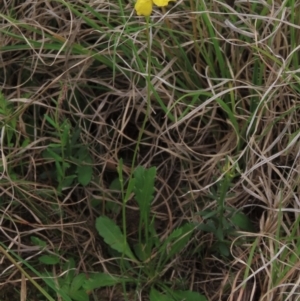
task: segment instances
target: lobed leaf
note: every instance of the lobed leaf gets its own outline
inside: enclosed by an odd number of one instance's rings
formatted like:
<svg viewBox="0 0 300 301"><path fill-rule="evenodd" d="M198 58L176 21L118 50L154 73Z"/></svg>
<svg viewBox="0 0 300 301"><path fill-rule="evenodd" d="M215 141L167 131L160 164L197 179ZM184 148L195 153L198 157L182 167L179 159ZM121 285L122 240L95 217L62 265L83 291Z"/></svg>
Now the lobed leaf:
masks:
<svg viewBox="0 0 300 301"><path fill-rule="evenodd" d="M120 229L114 222L114 221L109 218L105 216L103 216L96 219L96 228L99 234L110 247L131 259L135 261L136 259L133 254L126 240L126 239Z"/></svg>

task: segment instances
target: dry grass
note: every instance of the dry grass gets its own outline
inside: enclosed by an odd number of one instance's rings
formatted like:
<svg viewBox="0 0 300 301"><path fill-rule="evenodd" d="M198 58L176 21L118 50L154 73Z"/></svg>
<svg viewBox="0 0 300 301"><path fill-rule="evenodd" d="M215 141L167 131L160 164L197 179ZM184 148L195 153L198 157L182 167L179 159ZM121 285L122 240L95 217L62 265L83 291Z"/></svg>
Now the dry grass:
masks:
<svg viewBox="0 0 300 301"><path fill-rule="evenodd" d="M248 215L255 226L256 233L240 232L240 237L230 237L232 257L224 258L211 251L215 239L212 234L198 231L186 250L200 248L190 258L183 253L165 268L165 280L184 279L191 289L204 293L209 300L298 300L299 288L299 124L299 89L297 47L290 41L298 41L300 20L297 15L292 21L293 11L299 12L299 1L294 1L294 7L288 7L287 2L274 1L254 7L250 1L238 1L231 7L220 1L206 2L207 15L216 33L216 39L224 58L225 73L213 49L213 40L204 19L204 11L193 11L193 1L180 1L166 16L157 11L154 20L152 52L153 63L151 80L157 95L152 94L151 111L139 149L136 165L157 167L156 194L152 204L152 213L156 215L157 230L161 237L166 237L172 230L185 221L196 221L197 213L207 209L216 210L218 201L212 199L212 191L228 171L222 169L229 157L232 170L237 163L239 168L226 197L226 206L241 210ZM108 214L121 225L121 198L108 187L117 176L118 159L122 157L125 165L124 172L129 176L136 141L146 112L145 70L137 69L140 60L130 48L133 44L138 50L142 63L146 61L147 46L143 20L132 15L132 4L124 5L126 27L123 22L118 1L14 1L4 0L0 13L0 88L9 105L9 114L0 116L2 128L1 137L2 164L0 192L0 241L38 269L45 269L37 260L42 251L32 243L30 237L35 236L47 242L47 251L59 253L63 262L71 256L76 258L77 269L88 274L93 271L118 271L105 245L98 237L95 228L95 219L100 215ZM75 144L87 146L93 160L93 180L85 187L75 183L58 194L56 178L51 174L56 167L53 161L42 155L51 143L60 143L54 129L44 118L45 113L62 125L66 118L73 129L77 126L82 130ZM37 300L17 269L2 253L0 267L0 300L16 299ZM128 202L127 223L129 236L134 237L138 218L137 207L134 202ZM87 18L97 23L97 31L70 8L75 7ZM97 20L81 3L86 3L102 16L104 20ZM236 121L237 129L219 100L227 103ZM174 122L167 117L157 97L175 117ZM105 293L111 301L118 296L118 288ZM234 27L225 23L230 14L237 17ZM180 118L195 96L199 96L184 117ZM107 205L120 204L119 210L108 212ZM62 272L59 267L53 267L53 274L58 277ZM183 59L182 50L190 61Z"/></svg>

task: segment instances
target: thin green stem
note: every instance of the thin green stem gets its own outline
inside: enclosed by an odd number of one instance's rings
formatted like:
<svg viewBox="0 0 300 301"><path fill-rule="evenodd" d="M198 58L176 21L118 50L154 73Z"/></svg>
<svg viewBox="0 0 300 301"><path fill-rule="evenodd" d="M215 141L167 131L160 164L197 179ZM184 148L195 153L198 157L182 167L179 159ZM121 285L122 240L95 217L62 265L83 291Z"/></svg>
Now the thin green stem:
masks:
<svg viewBox="0 0 300 301"><path fill-rule="evenodd" d="M142 126L139 132L137 144L136 145L132 163L131 170L131 175L133 172L136 158L143 134L150 114L151 104L151 51L151 47L150 28L149 19L147 16L146 21L146 31L148 47L147 64L147 76L146 80L147 88L146 102L147 102L145 118L144 118ZM148 231L147 227L148 221L146 215L145 217L141 216L140 218L139 229L139 242L143 241L142 240L142 223L144 219L145 227L145 238L147 242L148 240Z"/></svg>
<svg viewBox="0 0 300 301"><path fill-rule="evenodd" d="M142 126L140 129L132 160L130 176L129 177L128 183L130 183L132 179L134 170L135 168L135 164L137 156L141 142L142 137L145 130L146 124L148 120L148 117L150 113L151 105L151 98L150 100L151 92L151 46L150 33L149 18L147 18L146 32L148 45L147 66L147 76L146 80L147 86L147 94L146 103L147 101L146 112ZM148 231L147 226L148 222L146 217L141 216L139 226L139 240L141 243L142 235L142 222L144 219L145 225L145 230L146 241L148 241ZM126 231L126 201L123 197L122 219L123 217L123 231ZM130 185L128 185L126 190L130 189ZM126 239L126 232L124 232L124 236Z"/></svg>

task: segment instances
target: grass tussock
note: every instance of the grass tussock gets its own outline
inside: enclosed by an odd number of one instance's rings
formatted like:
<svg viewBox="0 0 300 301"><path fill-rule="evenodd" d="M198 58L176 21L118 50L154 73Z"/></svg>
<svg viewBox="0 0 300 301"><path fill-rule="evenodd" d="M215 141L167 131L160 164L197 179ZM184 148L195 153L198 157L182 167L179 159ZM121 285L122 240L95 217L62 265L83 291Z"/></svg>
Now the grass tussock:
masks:
<svg viewBox="0 0 300 301"><path fill-rule="evenodd" d="M0 197L0 300L62 300L66 301L107 300L167 300L298 300L299 290L299 113L299 1L172 1L167 7L155 8L149 20L135 15L133 3L125 1L4 1L0 9L0 122L1 126Z"/></svg>

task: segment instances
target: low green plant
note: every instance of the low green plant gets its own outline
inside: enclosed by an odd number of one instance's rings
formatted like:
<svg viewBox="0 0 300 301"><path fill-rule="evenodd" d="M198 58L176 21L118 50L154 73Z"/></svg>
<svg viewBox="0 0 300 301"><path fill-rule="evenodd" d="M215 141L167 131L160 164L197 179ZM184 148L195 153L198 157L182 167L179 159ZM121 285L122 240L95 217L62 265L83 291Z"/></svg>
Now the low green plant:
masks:
<svg viewBox="0 0 300 301"><path fill-rule="evenodd" d="M237 230L254 232L253 225L245 214L237 210L226 205L226 199L229 195L233 180L239 175L239 168L236 166L231 166L229 159L227 157L225 164L221 169L224 174L223 178L217 182L216 187L212 187L210 199L216 200L217 206L215 209L206 209L196 214L202 216L203 222L197 225L197 229L213 234L215 238L215 242L213 245L212 250L223 256L228 257L230 254L230 245L233 240L228 238L231 237L236 236Z"/></svg>
<svg viewBox="0 0 300 301"><path fill-rule="evenodd" d="M190 301L198 300L207 301L206 297L197 292L189 291L183 283L177 284L178 289L171 288L172 283L164 278L164 272L166 265L178 256L192 238L194 227L192 223L187 223L173 230L168 237L161 241L156 233L154 225L154 216L151 216L151 202L155 193L154 186L156 174L156 167L146 169L140 166L134 171L133 176L127 183L123 177L122 170L122 160L120 160L119 169L119 182L123 199L123 210L126 211L126 204L133 193L140 210L140 216L138 224L138 242L131 246L126 237L126 219L122 230L113 220L106 216L99 216L96 221L96 228L99 234L110 248L121 270L117 276L102 272L86 274L82 273L76 273L75 259L71 258L63 263L59 252L51 253L47 252L38 257L39 264L46 267L46 272L40 273L30 264L14 253L9 254L3 249L4 254L8 256L13 263L21 262L37 276L45 282L45 287L32 281L43 297L50 301L54 300L57 295L65 301L87 301L95 289L119 285L123 286L126 299L126 284L133 285L138 289L143 288L144 293L148 293L150 301L159 301L170 300L179 301L183 300ZM31 240L34 245L46 250L47 243L38 237L32 236ZM59 275L47 269L48 266L53 267L59 267ZM21 271L28 278L27 272L22 267Z"/></svg>
<svg viewBox="0 0 300 301"><path fill-rule="evenodd" d="M162 242L159 238L154 227L154 221L155 217L150 215L151 209L151 204L154 194L154 185L156 173L156 167L146 169L140 166L134 171L133 176L127 183L126 190L122 170L122 160L120 160L118 171L119 171L119 179L123 201L123 231L113 220L106 216L100 216L96 221L96 228L99 234L113 251L116 251L120 258L119 262L122 270L122 275L126 275L126 277L114 278L116 283L132 282L137 287L148 287L150 300L197 300L206 300L205 297L196 292L172 290L169 282L163 280L164 271L166 264L180 254L192 237L194 227L191 223L187 223L177 228L166 238ZM138 225L138 236L137 243L133 245L129 244L126 234L126 203L133 194L138 205L140 214Z"/></svg>
<svg viewBox="0 0 300 301"><path fill-rule="evenodd" d="M56 291L59 296L63 296L64 300L69 301L89 301L89 296L88 291L84 288L87 278L85 274L83 273L76 274L75 262L73 257L66 262L62 266L63 275L59 277L55 278L50 276L50 274L46 273L42 274L45 278L49 278L48 282L49 281L53 281L52 286L56 287Z"/></svg>
<svg viewBox="0 0 300 301"><path fill-rule="evenodd" d="M40 177L46 177L55 180L57 183L57 189L59 193L64 188L78 183L84 186L88 185L91 180L93 171L91 154L89 154L88 147L80 143L79 140L81 131L79 127L73 127L67 118L61 121L57 118L53 118L46 114L44 117L49 126L53 129L53 135L58 142L49 144L43 153L43 158L49 162L50 161L54 162L55 168L50 171L44 172Z"/></svg>
<svg viewBox="0 0 300 301"><path fill-rule="evenodd" d="M45 254L38 257L39 266L42 264L45 268L46 272L40 272L35 269L32 264L25 261L13 252L9 252L13 255L11 256L5 250L4 253L12 262L17 264L15 259L22 263L37 276L44 281L45 285L40 285L31 278L23 268L20 269L23 274L27 277L38 290L41 296L49 301L54 301L56 296L65 301L90 301L90 294L96 289L113 286L123 282L129 282L127 278L118 277L102 272L86 274L76 272L76 263L74 258L70 258L66 261L62 262L59 252L55 254ZM40 246L42 250L46 247L47 243L39 238L32 235L31 240L35 245ZM59 275L53 273L53 268L58 267L60 271ZM48 267L51 267L52 269L48 271Z"/></svg>

